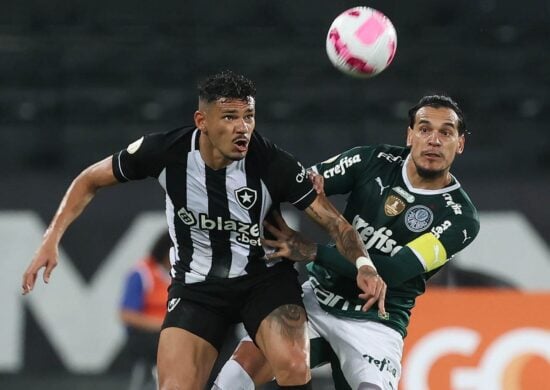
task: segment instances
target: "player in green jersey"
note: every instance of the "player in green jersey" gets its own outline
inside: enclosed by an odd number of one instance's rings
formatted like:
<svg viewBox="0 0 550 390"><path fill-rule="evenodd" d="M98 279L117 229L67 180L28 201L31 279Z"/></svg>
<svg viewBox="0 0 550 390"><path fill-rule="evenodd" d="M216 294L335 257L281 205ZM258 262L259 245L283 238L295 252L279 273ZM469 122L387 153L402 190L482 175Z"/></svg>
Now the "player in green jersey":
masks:
<svg viewBox="0 0 550 390"><path fill-rule="evenodd" d="M279 241L263 241L277 249L275 255L287 257L298 261L313 260L308 266L309 279L304 285L304 302L308 315L312 367L331 362L336 389L397 389L400 376L403 344L415 299L425 291L426 281L457 253L473 241L480 229L477 211L458 181L450 172L453 161L464 150L466 127L462 112L456 103L447 96L432 95L424 97L409 111L409 126L407 132L407 147L385 145L356 147L314 166L313 171L318 173L317 182L323 181L326 195L349 194L344 215L359 233L378 271L388 286L385 303L386 315L382 315L375 307L364 312L355 279L362 271L343 258L333 246L316 245L291 229L280 218L277 227L269 227ZM250 388L270 379L269 367L253 344L244 340L217 379L215 385L222 389Z"/></svg>

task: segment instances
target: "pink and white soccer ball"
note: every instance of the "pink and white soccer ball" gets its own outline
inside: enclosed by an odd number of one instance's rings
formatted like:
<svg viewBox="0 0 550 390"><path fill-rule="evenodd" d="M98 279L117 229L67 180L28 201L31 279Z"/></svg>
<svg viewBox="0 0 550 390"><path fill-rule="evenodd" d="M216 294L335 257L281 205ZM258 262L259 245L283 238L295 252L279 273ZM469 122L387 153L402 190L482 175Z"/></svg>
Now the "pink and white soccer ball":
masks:
<svg viewBox="0 0 550 390"><path fill-rule="evenodd" d="M329 59L335 67L344 73L355 77L366 78L374 76L383 71L393 60L397 46L397 37L395 29L391 21L382 13L372 8L362 6L349 9L336 17L329 29L326 40L326 49Z"/></svg>

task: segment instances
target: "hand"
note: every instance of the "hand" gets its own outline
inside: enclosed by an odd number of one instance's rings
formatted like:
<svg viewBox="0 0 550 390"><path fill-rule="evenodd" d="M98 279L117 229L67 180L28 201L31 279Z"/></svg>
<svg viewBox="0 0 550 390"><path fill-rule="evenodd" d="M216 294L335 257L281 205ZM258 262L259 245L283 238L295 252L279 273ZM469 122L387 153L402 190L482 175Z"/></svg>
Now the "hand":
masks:
<svg viewBox="0 0 550 390"><path fill-rule="evenodd" d="M373 304L378 300L378 306L379 312L382 316L386 316L385 305L385 298L387 286L375 269L367 265L364 265L359 268L357 275L357 286L364 292L358 297L366 301L362 308L363 311L368 311Z"/></svg>
<svg viewBox="0 0 550 390"><path fill-rule="evenodd" d="M312 184L317 194L324 194L324 177L315 172L309 169L308 174L308 178Z"/></svg>
<svg viewBox="0 0 550 390"><path fill-rule="evenodd" d="M43 275L43 279L45 283L49 282L52 271L57 266L58 260L58 252L57 245L46 242L43 242L35 254L33 260L24 273L22 283L23 295L30 293L34 287L37 277L38 272L41 268L45 267Z"/></svg>
<svg viewBox="0 0 550 390"><path fill-rule="evenodd" d="M294 261L310 261L314 259L317 251L317 247L315 243L307 239L299 233L288 226L282 217L278 212L272 212L277 226L272 225L265 219L263 223L267 230L272 233L276 240L262 239L263 243L277 250L276 251L265 256L269 259L280 257L284 257Z"/></svg>

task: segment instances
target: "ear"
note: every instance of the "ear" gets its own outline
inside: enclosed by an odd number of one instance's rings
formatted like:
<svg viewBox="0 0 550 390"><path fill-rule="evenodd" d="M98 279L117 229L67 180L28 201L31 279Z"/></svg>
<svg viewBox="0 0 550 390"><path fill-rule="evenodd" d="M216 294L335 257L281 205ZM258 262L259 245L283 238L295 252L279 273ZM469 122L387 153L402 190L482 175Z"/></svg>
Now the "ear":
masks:
<svg viewBox="0 0 550 390"><path fill-rule="evenodd" d="M413 132L412 128L410 126L407 128L407 132L406 145L408 147L412 146L412 142Z"/></svg>
<svg viewBox="0 0 550 390"><path fill-rule="evenodd" d="M205 112L197 110L194 114L194 119L195 125L202 133L206 133L207 124L207 120Z"/></svg>
<svg viewBox="0 0 550 390"><path fill-rule="evenodd" d="M460 136L459 136L457 152L459 155L463 153L465 145L465 138L464 134Z"/></svg>

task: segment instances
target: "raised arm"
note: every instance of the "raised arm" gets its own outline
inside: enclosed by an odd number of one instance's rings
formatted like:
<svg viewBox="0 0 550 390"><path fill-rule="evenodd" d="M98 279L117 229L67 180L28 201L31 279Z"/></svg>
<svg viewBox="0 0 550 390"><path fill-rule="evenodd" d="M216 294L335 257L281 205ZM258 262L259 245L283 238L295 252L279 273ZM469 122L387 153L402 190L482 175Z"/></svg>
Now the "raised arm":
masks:
<svg viewBox="0 0 550 390"><path fill-rule="evenodd" d="M44 282L48 284L52 270L56 267L58 260L58 245L65 231L70 225L83 211L93 198L98 189L118 183L113 173L112 166L112 157L108 157L103 160L96 163L90 166L80 173L73 181L67 190L52 220L44 234L43 239L33 258L31 263L26 270L23 276L22 283L23 294L29 293L34 287L37 277L38 271L45 266L43 277Z"/></svg>

